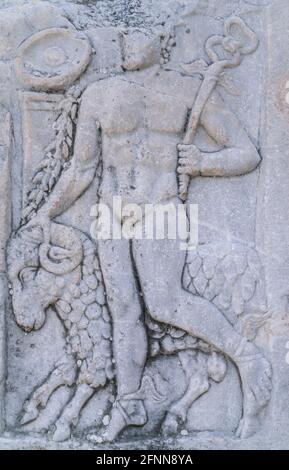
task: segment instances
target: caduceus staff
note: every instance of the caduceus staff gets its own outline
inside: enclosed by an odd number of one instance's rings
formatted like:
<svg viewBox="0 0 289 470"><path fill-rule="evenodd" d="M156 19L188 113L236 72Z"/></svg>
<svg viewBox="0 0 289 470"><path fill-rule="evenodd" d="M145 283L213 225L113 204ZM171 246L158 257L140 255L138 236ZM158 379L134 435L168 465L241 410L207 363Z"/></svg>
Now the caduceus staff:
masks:
<svg viewBox="0 0 289 470"><path fill-rule="evenodd" d="M226 69L236 67L241 64L242 56L247 55L255 51L258 46L258 40L255 34L245 23L240 17L232 17L224 22L224 36L218 35L213 36L208 39L205 46L206 53L211 60L210 66L204 60L198 60L186 66L186 70L190 67L190 72L201 73L203 76L203 80L199 90L193 107L189 119L186 132L183 141L183 145L189 145L193 144L203 111L208 100ZM191 176L182 173L182 166L179 162L178 168L179 178L179 196L182 201L186 201L190 182ZM243 36L248 44L236 39L230 34L233 26L239 27ZM214 48L219 45L230 57L228 58L220 59Z"/></svg>

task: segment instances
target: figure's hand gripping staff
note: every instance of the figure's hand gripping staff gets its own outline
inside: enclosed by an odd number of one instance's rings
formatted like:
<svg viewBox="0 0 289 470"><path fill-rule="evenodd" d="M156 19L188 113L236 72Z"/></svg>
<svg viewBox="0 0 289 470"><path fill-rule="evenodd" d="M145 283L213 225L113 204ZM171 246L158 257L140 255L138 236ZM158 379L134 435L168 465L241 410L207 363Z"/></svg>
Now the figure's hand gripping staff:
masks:
<svg viewBox="0 0 289 470"><path fill-rule="evenodd" d="M209 38L206 43L205 48L207 54L211 61L210 66L203 61L197 61L192 64L193 68L196 63L195 71L199 68L198 64L202 63L202 71L197 71L203 73L203 80L199 90L189 118L187 129L183 141L183 145L189 145L193 143L201 117L202 113L209 98L216 86L222 73L227 68L234 68L241 64L242 57L255 51L258 46L258 40L255 34L244 22L240 17L232 17L224 22L224 36L216 35ZM181 174L179 177L179 196L182 201L186 201L191 176L186 174ZM233 26L239 27L241 33L244 38L244 42L234 38L231 31ZM215 49L216 46L221 46L225 52L231 56L230 58L220 59Z"/></svg>

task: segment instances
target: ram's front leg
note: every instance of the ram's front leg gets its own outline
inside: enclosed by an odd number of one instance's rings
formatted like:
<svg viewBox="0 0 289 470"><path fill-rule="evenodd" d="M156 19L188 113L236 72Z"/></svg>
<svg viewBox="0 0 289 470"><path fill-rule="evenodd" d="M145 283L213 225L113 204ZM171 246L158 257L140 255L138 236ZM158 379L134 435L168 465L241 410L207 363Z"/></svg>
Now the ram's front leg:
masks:
<svg viewBox="0 0 289 470"><path fill-rule="evenodd" d="M45 408L49 399L56 389L63 385L71 386L75 383L76 375L76 369L75 365L73 361L69 361L67 362L63 362L58 364L55 368L50 374L42 385L34 391L32 395L25 403L23 407L23 415L20 421L21 425L25 425L34 420L39 416L41 409Z"/></svg>
<svg viewBox="0 0 289 470"><path fill-rule="evenodd" d="M92 387L86 384L81 384L77 386L75 394L72 399L64 409L62 414L55 424L56 428L53 437L53 441L63 441L69 439L71 435L71 430L72 426L76 426L78 422L81 410L92 395L96 391Z"/></svg>

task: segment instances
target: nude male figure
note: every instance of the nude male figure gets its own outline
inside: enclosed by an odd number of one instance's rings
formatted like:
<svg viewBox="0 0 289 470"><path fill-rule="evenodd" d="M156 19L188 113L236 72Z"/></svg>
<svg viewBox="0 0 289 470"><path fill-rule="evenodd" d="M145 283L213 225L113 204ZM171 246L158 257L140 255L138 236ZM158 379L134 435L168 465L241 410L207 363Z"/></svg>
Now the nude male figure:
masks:
<svg viewBox="0 0 289 470"><path fill-rule="evenodd" d="M148 37L142 33L133 31L123 37L124 68L125 74L99 81L89 86L83 94L71 167L62 174L58 183L32 223L40 224L64 212L91 184L100 159L103 165L103 173L99 191L100 202L111 206L113 196L121 196L123 204L180 204L176 169L180 155L181 172L193 176L232 176L245 174L255 169L261 160L258 153L237 119L227 108L217 92L213 92L202 113L200 124L222 150L212 153L201 152L193 145L181 145L189 112L193 105L200 83L199 79L181 75L177 72L164 70L159 66L161 47L159 36ZM151 317L160 322L170 324L206 341L224 353L236 364L241 377L244 399L244 413L240 431L242 437L251 433L252 417L256 416L270 399L271 381L271 367L254 344L239 335L225 317L213 304L198 296L194 296L183 289L181 281L186 253L180 250L179 240L99 240L99 255L106 288L109 307L113 321L113 345L117 378L117 397L105 438L111 441L129 425L144 425L147 419L143 401L136 398L147 356L146 330L142 320L143 311L139 291L140 286L145 305ZM140 285L136 281L135 270ZM121 227L122 219L117 222Z"/></svg>

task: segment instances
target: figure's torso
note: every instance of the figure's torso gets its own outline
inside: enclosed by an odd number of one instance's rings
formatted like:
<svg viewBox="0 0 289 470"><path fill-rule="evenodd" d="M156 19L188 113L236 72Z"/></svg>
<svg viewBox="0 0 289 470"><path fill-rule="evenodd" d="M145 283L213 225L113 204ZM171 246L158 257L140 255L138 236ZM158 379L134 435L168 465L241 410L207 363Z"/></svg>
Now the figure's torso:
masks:
<svg viewBox="0 0 289 470"><path fill-rule="evenodd" d="M100 192L102 198L107 199L114 195L122 196L127 202L152 203L164 200L176 196L178 191L176 174L177 158L177 144L181 142L184 133L189 111L193 104L200 82L189 77L184 77L175 72L161 72L139 81L130 76L117 77L100 82L95 87L95 104L97 108L96 112L102 131L102 143L103 177Z"/></svg>

